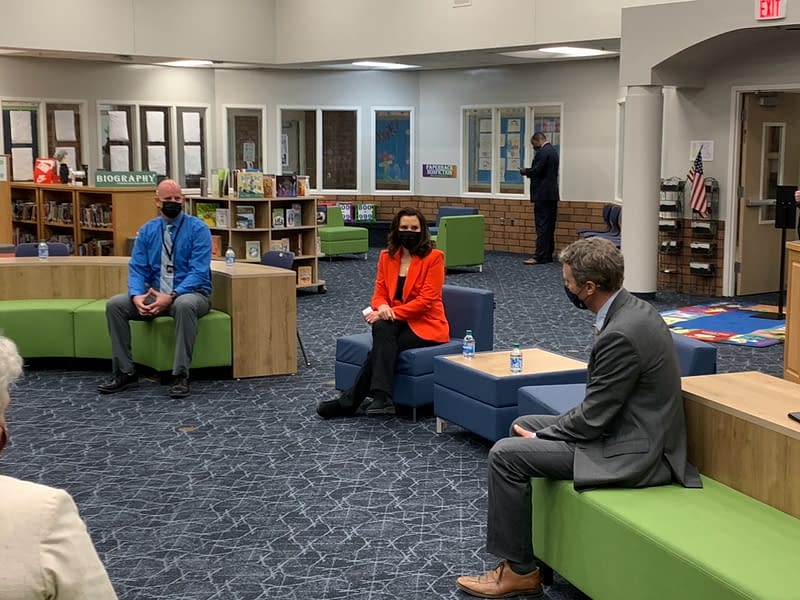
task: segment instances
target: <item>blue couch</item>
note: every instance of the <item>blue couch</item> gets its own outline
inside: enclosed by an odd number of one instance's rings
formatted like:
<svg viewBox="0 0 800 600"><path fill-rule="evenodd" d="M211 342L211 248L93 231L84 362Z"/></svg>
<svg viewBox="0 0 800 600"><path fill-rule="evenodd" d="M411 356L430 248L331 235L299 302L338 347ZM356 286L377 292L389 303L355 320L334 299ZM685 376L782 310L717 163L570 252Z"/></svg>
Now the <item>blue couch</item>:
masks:
<svg viewBox="0 0 800 600"><path fill-rule="evenodd" d="M442 294L445 311L450 327L451 341L440 345L406 350L400 353L397 359L393 395L393 402L398 405L411 406L416 420L416 407L433 403L433 360L436 355L461 353L462 340L466 330L471 328L476 339L476 350L481 351L493 350L494 340L494 293L488 290L445 285ZM343 336L336 341L335 388L345 391L351 387L371 348L372 337L371 332Z"/></svg>
<svg viewBox="0 0 800 600"><path fill-rule="evenodd" d="M582 402L585 395L586 387L585 383L572 383L574 384L528 386L520 388L517 395L518 415L538 414L557 415L565 413ZM717 372L717 351L715 346L676 333L672 333L682 376L687 376L713 374Z"/></svg>

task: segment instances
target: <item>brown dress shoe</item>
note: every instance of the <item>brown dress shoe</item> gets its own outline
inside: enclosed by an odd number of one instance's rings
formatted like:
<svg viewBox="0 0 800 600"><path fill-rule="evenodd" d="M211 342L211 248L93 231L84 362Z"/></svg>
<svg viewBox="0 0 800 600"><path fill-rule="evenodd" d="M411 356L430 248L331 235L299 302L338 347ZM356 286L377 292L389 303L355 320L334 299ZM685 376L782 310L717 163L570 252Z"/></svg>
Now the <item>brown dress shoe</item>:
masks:
<svg viewBox="0 0 800 600"><path fill-rule="evenodd" d="M525 575L519 575L512 570L507 561L503 561L494 569L483 575L477 576L460 576L456 581L457 586L468 594L483 598L505 598L523 595L530 596L540 596L543 592L539 567Z"/></svg>

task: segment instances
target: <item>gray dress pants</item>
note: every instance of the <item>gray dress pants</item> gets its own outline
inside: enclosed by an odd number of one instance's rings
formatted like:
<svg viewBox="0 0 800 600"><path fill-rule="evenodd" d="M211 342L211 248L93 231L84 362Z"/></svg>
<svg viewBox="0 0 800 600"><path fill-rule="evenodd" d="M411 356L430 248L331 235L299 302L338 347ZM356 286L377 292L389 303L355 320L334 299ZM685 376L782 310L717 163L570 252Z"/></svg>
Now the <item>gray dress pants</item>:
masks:
<svg viewBox="0 0 800 600"><path fill-rule="evenodd" d="M168 312L158 316L173 316L175 323L175 331L176 345L172 373L177 376L188 376L197 332L198 319L208 313L211 307L210 298L197 292L179 295L170 307ZM131 351L131 336L129 320L148 321L154 318L140 315L126 292L113 297L107 302L106 313L109 333L112 345L112 368L114 373L134 373Z"/></svg>
<svg viewBox="0 0 800 600"><path fill-rule="evenodd" d="M497 441L489 452L488 463L488 502L487 551L497 556L516 563L532 563L534 559L532 544L531 476L567 480L573 479L574 444L564 442L522 438L514 434L512 424L511 436ZM544 428L557 420L558 416L542 415L528 415L517 418L514 422L524 429L534 431Z"/></svg>

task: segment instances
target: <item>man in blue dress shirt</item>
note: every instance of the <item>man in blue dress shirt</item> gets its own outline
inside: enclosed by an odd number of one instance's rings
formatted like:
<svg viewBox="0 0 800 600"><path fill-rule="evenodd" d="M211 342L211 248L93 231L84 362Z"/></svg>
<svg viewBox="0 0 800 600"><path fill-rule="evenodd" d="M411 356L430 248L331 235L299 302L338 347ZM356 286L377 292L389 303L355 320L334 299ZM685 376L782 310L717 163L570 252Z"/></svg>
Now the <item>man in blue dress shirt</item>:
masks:
<svg viewBox="0 0 800 600"><path fill-rule="evenodd" d="M112 359L113 375L110 381L97 387L100 393L109 394L138 386L138 379L132 362L130 320L151 320L158 316L172 316L175 321L176 346L172 372L173 382L170 392L171 398L184 398L190 394L188 378L197 330L198 319L209 312L211 288L211 238L209 229L200 218L183 213L185 198L177 181L166 179L157 186L155 202L162 215L149 221L139 230L129 264L128 292L114 296L107 303L106 314L112 345Z"/></svg>

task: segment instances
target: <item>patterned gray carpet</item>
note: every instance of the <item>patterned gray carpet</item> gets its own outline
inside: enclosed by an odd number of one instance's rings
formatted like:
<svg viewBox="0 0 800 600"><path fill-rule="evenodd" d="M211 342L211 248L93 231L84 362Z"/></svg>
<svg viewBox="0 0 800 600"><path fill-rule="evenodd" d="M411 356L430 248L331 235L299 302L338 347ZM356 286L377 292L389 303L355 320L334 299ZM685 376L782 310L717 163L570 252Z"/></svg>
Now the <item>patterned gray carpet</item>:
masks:
<svg viewBox="0 0 800 600"><path fill-rule="evenodd" d="M495 559L484 552L485 466L488 442L454 428L436 436L430 412L416 423L405 417L360 417L324 423L313 413L317 400L333 397L334 342L339 335L367 330L359 314L371 294L377 250L372 249L368 261L347 258L320 262L329 293L298 296L299 329L313 366L299 366L297 375L236 381L218 379L216 373L195 373L192 397L181 402L168 399L166 386L149 379L138 389L108 397L97 396L94 386L108 375L108 365L33 364L13 391L8 417L13 440L0 459L0 473L67 489L75 498L120 597L126 600L408 599L463 598L452 582L457 575L491 568ZM519 255L489 253L483 273L470 270L449 272L449 284L489 288L496 292L496 349L532 344L585 359L590 337L591 314L574 309L563 293L559 265L523 266ZM756 349L718 346L720 371L755 369L781 376L783 346ZM659 293L656 303L661 310L710 299ZM585 598L579 591L560 579L546 593L553 600Z"/></svg>

